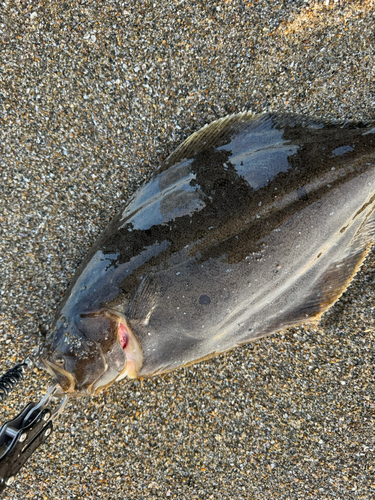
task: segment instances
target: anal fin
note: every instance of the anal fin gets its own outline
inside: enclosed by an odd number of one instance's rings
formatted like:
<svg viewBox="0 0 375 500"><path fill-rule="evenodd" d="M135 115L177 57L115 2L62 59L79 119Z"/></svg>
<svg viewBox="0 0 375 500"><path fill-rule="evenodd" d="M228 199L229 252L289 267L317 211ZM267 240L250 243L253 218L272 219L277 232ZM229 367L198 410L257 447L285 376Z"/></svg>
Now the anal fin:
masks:
<svg viewBox="0 0 375 500"><path fill-rule="evenodd" d="M360 252L347 257L340 262L335 262L327 269L306 298L305 305L299 310L301 321L308 319L315 321L319 320L321 315L330 307L334 304L345 291L360 268L371 248L372 243L369 243L367 247Z"/></svg>
<svg viewBox="0 0 375 500"><path fill-rule="evenodd" d="M375 238L375 212L370 212L357 231L346 250L341 260L337 260L330 264L313 286L304 300L302 306L290 313L287 323L290 325L295 325L302 322L318 321L323 313L329 309L339 298L343 294L358 271L366 257L370 251Z"/></svg>

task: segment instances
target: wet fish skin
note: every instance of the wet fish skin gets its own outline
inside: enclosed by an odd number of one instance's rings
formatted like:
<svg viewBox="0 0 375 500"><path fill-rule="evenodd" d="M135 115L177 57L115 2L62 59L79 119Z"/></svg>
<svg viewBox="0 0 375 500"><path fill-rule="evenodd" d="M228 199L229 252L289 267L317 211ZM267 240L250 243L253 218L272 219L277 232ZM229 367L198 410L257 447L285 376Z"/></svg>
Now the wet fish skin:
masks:
<svg viewBox="0 0 375 500"><path fill-rule="evenodd" d="M214 355L289 326L316 320L332 305L346 288L368 252L373 240L375 226L373 213L375 198L375 124L328 123L295 116L244 113L227 117L211 124L191 136L169 157L151 179L141 187L94 244L77 273L57 313L53 329L42 350L47 369L57 377L64 390L76 395L92 395L125 376L148 376L168 371Z"/></svg>

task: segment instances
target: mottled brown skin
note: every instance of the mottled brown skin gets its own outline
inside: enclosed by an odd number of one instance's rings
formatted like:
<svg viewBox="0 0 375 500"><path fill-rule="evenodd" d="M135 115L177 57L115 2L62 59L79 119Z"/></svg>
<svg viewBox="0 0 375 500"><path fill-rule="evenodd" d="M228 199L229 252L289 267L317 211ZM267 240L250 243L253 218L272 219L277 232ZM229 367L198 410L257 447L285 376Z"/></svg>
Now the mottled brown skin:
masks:
<svg viewBox="0 0 375 500"><path fill-rule="evenodd" d="M270 333L319 317L343 292L365 257L371 245L374 232L373 214L375 195L375 130L373 124L329 124L292 116L242 113L217 121L194 134L177 149L146 184L138 190L123 211L117 215L91 249L76 275L57 314L54 328L41 354L64 388L73 393L93 394L123 376L128 353L122 349L117 332L120 322L137 339L143 352L136 375L147 376L164 372L225 351Z"/></svg>

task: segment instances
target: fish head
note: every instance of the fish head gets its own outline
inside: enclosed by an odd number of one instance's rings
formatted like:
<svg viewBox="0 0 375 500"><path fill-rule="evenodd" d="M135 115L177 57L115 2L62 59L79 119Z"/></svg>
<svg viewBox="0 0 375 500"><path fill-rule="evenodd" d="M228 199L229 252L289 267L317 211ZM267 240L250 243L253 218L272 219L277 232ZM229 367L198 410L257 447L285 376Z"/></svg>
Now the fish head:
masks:
<svg viewBox="0 0 375 500"><path fill-rule="evenodd" d="M136 377L142 365L142 349L126 321L125 317L118 313L106 310L101 310L82 314L74 315L68 318L61 316L56 320L54 329L42 348L40 354L40 358L48 372L52 374L60 385L63 392L73 396L92 396L126 376L132 379Z"/></svg>

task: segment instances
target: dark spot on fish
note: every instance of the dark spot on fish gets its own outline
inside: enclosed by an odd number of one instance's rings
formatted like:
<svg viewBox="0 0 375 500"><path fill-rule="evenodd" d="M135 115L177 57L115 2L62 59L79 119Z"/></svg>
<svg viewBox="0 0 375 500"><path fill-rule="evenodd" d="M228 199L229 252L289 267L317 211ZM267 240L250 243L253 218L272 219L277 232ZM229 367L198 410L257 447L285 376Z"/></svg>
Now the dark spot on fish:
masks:
<svg viewBox="0 0 375 500"><path fill-rule="evenodd" d="M304 197L305 196L307 196L307 191L305 187L303 187L305 186L301 187L297 189L297 193L298 199L300 199Z"/></svg>
<svg viewBox="0 0 375 500"><path fill-rule="evenodd" d="M204 305L208 305L211 301L210 297L207 295L201 295L199 299L199 303Z"/></svg>
<svg viewBox="0 0 375 500"><path fill-rule="evenodd" d="M318 259L322 254L323 253L319 253L317 256Z"/></svg>

